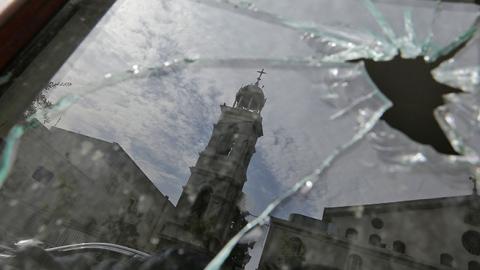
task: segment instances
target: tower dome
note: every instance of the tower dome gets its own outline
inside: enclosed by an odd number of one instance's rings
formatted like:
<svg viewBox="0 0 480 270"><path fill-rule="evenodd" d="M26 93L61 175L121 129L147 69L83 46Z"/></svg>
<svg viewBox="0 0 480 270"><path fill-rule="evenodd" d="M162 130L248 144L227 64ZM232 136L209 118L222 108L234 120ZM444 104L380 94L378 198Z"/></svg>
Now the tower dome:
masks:
<svg viewBox="0 0 480 270"><path fill-rule="evenodd" d="M248 110L257 112L259 113L262 109L266 101L263 91L259 86L259 83L263 74L266 74L263 69L257 72L261 75L257 78L257 82L255 84L251 84L241 87L237 93L235 100L234 107Z"/></svg>

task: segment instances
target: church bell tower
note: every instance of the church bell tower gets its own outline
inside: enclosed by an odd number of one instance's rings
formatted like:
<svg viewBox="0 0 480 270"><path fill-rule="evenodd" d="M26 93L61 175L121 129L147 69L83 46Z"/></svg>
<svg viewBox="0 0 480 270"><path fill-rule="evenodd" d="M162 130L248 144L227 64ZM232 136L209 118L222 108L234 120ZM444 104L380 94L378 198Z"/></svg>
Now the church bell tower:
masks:
<svg viewBox="0 0 480 270"><path fill-rule="evenodd" d="M232 106L221 105L221 115L219 121L214 126L211 137L205 149L201 152L195 166L190 168L191 174L178 202L176 211L185 228L192 234L207 240L210 251L215 251L222 246L246 223L238 204L243 198L242 190L247 178L247 169L252 156L255 152L255 146L257 139L263 135L261 111L265 104L266 100L262 89L259 85L262 75L267 73L262 69L256 83L247 85L240 88Z"/></svg>

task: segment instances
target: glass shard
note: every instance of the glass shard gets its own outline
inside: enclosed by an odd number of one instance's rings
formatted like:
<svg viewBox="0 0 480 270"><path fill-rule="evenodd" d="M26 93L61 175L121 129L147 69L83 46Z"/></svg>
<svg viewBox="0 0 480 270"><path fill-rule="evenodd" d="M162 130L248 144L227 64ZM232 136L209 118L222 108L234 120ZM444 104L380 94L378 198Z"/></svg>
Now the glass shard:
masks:
<svg viewBox="0 0 480 270"><path fill-rule="evenodd" d="M447 104L438 108L435 112L435 116L447 136L455 149L455 150L464 155L465 159L470 160L471 164L476 164L479 162L480 152L478 137L480 117L479 97L477 93L465 93L467 94L455 95L451 94L446 96Z"/></svg>
<svg viewBox="0 0 480 270"><path fill-rule="evenodd" d="M480 67L478 64L478 59L480 59L480 33L477 31L474 37L466 44L465 48L461 50L452 58L440 64L440 66L433 70L432 74L435 79L440 82L463 90L463 91L477 93L480 89Z"/></svg>
<svg viewBox="0 0 480 270"><path fill-rule="evenodd" d="M422 45L422 54L426 62L435 62L440 57L446 55L472 37L476 31L475 22L479 15L478 12L467 13L466 15L462 8L468 8L468 5L462 7L446 8L451 3L446 3L441 1L437 1L437 6L431 20L432 20L431 25L429 29L429 33L424 41ZM458 21L459 23L452 25L444 23L447 18L450 20Z"/></svg>
<svg viewBox="0 0 480 270"><path fill-rule="evenodd" d="M416 41L416 36L412 19L412 9L408 9L404 11L404 19L405 35L397 39L397 43L403 58L415 58L421 54L421 46L418 45Z"/></svg>
<svg viewBox="0 0 480 270"><path fill-rule="evenodd" d="M383 13L378 10L371 0L364 0L364 2L369 11L373 17L374 17L381 28L385 36L389 39L390 43L394 44L396 41L396 34L395 34L393 29L390 25L386 18L384 17Z"/></svg>

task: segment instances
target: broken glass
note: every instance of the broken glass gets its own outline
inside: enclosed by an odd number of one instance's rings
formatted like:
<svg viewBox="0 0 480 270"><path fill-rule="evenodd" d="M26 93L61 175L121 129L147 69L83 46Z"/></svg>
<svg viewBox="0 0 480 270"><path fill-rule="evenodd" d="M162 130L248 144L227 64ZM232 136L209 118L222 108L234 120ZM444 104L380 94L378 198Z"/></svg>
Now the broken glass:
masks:
<svg viewBox="0 0 480 270"><path fill-rule="evenodd" d="M22 149L22 134L44 125L50 130L62 129L121 145L159 190L176 205L189 174L188 167L193 165L208 141L220 111L218 104L233 102L237 88L254 81L254 71L263 67L269 73L263 81L267 102L262 112L264 134L257 144L244 189L245 197L241 210L249 213L248 222L219 252L206 269L219 269L237 244L256 242L247 269L254 269L258 266L270 217L285 219L293 212L321 220L325 207L389 202L468 194L470 189L469 176L478 174L478 101L479 73L478 34L474 24L479 12L466 4L407 1L401 4L385 1L297 1L295 10L289 7L293 3L268 1L150 1L141 3L120 0L58 73L52 78L52 82L69 82L71 87L57 87L47 94L53 105L42 108L11 130L2 153L0 181L7 180L9 173L15 174L15 153L26 153L30 149ZM467 42L466 46L431 73L436 80L467 92L447 96L445 105L435 110L435 116L459 156L440 154L430 147L417 143L379 119L392 104L371 81L362 61L351 61L365 59L389 61L399 54L404 58L422 57L431 63ZM87 163L80 155L72 153L69 160L78 168ZM102 155L86 143L80 152L93 153L94 160L102 160ZM108 228L122 229L123 218ZM152 234L150 241L158 244L160 235ZM295 245L296 255L302 255L301 246ZM338 229L330 228L329 234L339 234Z"/></svg>

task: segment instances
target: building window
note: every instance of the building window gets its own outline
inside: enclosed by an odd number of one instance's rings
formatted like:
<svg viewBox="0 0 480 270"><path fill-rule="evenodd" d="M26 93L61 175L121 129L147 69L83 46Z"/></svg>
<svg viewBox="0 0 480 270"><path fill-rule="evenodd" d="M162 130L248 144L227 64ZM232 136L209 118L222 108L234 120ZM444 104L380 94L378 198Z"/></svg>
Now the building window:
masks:
<svg viewBox="0 0 480 270"><path fill-rule="evenodd" d="M468 270L480 270L480 263L476 261L470 261L468 264Z"/></svg>
<svg viewBox="0 0 480 270"><path fill-rule="evenodd" d="M357 230L352 228L348 228L346 231L345 236L345 238L349 240L349 241L353 241L358 239L358 232Z"/></svg>
<svg viewBox="0 0 480 270"><path fill-rule="evenodd" d="M442 253L440 256L440 264L443 265L450 267L453 267L454 262L454 258L449 254L445 253Z"/></svg>
<svg viewBox="0 0 480 270"><path fill-rule="evenodd" d="M232 124L228 126L226 130L223 134L219 136L218 143L216 149L216 153L220 155L225 155L229 156L231 153L234 147L236 138L239 131L239 128L234 124Z"/></svg>
<svg viewBox="0 0 480 270"><path fill-rule="evenodd" d="M212 188L204 188L197 196L197 197L191 209L191 216L195 218L202 218L205 213L208 207L210 200L212 192Z"/></svg>
<svg viewBox="0 0 480 270"><path fill-rule="evenodd" d="M289 239L289 241L288 245L292 255L296 257L302 257L305 253L305 247L301 239L297 237L293 237Z"/></svg>
<svg viewBox="0 0 480 270"><path fill-rule="evenodd" d="M380 236L376 234L372 234L371 236L370 234L369 240L369 244L374 246L379 247L381 246L381 238Z"/></svg>
<svg viewBox="0 0 480 270"><path fill-rule="evenodd" d="M480 233L476 231L471 230L466 232L462 235L462 243L465 249L470 253L474 255L480 255Z"/></svg>
<svg viewBox="0 0 480 270"><path fill-rule="evenodd" d="M396 252L404 254L406 251L406 245L401 241L394 241L393 244L393 250Z"/></svg>
<svg viewBox="0 0 480 270"><path fill-rule="evenodd" d="M382 220L379 218L374 218L373 220L372 218L371 225L376 229L382 229L384 225L383 220Z"/></svg>
<svg viewBox="0 0 480 270"><path fill-rule="evenodd" d="M32 175L32 178L39 182L45 183L49 182L53 179L54 175L51 171L47 169L42 166L40 166L39 165Z"/></svg>
<svg viewBox="0 0 480 270"><path fill-rule="evenodd" d="M128 212L131 213L136 213L137 211L137 199L133 197L130 197L129 200L129 205L127 209Z"/></svg>
<svg viewBox="0 0 480 270"><path fill-rule="evenodd" d="M362 259L359 255L353 254L348 256L346 265L345 270L361 270L362 268Z"/></svg>
<svg viewBox="0 0 480 270"><path fill-rule="evenodd" d="M218 144L216 149L216 153L220 155L228 155L232 147L233 139L234 138L230 135L220 135Z"/></svg>

